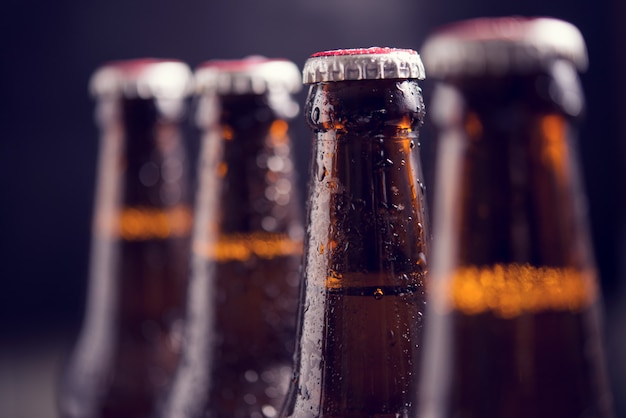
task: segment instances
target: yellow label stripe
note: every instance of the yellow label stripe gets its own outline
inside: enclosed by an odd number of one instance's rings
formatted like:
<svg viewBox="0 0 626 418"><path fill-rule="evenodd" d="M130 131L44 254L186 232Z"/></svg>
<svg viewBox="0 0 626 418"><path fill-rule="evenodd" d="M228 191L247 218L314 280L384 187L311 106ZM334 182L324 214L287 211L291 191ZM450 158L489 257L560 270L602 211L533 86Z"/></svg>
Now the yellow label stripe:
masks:
<svg viewBox="0 0 626 418"><path fill-rule="evenodd" d="M183 237L189 235L192 227L192 214L190 208L183 205L165 209L146 207L128 207L123 209L120 216L118 226L119 235L122 239L132 241L154 239L164 239L170 237Z"/></svg>
<svg viewBox="0 0 626 418"><path fill-rule="evenodd" d="M454 308L466 314L477 314L490 311L503 318L511 318L526 312L533 313L552 310L561 311L578 311L590 305L597 298L597 286L595 274L590 271L582 271L572 268L537 267L526 264L497 264L492 266L480 267L472 266L458 268L452 276L447 292Z"/></svg>
<svg viewBox="0 0 626 418"><path fill-rule="evenodd" d="M255 256L262 259L270 259L281 256L302 254L303 244L301 240L294 240L286 234L280 234L260 232L253 233L220 235L216 243L198 241L194 242L193 247L194 253L210 259L222 262L227 261L243 261Z"/></svg>

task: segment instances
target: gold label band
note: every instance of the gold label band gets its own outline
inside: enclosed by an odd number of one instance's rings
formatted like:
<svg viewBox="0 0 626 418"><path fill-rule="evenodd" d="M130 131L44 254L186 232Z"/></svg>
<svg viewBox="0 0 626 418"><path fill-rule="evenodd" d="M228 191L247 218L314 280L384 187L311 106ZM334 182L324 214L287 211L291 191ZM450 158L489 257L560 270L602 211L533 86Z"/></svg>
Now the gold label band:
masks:
<svg viewBox="0 0 626 418"><path fill-rule="evenodd" d="M189 236L192 226L192 214L190 208L183 205L179 205L164 210L159 208L145 207L140 206L136 207L128 207L123 209L118 220L118 228L119 235L122 239L130 241L136 241L154 239L163 239L173 237L180 237Z"/></svg>
<svg viewBox="0 0 626 418"><path fill-rule="evenodd" d="M490 311L503 318L511 318L526 312L533 313L552 310L561 311L578 311L589 306L597 298L597 286L595 274L590 271L582 271L571 268L535 267L528 264L497 264L493 266L479 267L473 266L457 268L448 287L448 297L454 308L466 314L472 315Z"/></svg>
<svg viewBox="0 0 626 418"><path fill-rule="evenodd" d="M220 234L217 243L211 243L198 241L194 242L193 247L194 253L203 257L221 262L232 261L243 261L255 256L262 259L271 259L277 257L291 255L301 255L303 250L303 245L302 240L295 240L291 238L286 234L281 234L261 232L221 235Z"/></svg>

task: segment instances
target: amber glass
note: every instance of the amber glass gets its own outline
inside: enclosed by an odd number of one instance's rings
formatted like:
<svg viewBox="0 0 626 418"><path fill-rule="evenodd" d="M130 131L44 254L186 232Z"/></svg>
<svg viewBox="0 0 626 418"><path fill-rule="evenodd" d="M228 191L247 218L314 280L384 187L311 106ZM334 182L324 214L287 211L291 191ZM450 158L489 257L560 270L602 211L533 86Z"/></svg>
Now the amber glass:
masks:
<svg viewBox="0 0 626 418"><path fill-rule="evenodd" d="M191 216L186 153L180 129L180 112L184 107L182 100L165 100L106 97L98 105L98 115L103 134L100 147L88 297L84 323L61 388L60 404L61 416L66 418L147 417L173 375L179 356L188 268ZM174 109L178 116L167 116L160 110L164 105L169 115Z"/></svg>
<svg viewBox="0 0 626 418"><path fill-rule="evenodd" d="M495 76L486 75L451 78L438 86L432 105L440 139L436 183L434 260L432 265L433 309L429 311L426 341L425 372L422 385L424 412L421 417L508 418L609 417L609 394L605 383L599 325L599 291L586 222L586 209L576 151L576 126L574 116L581 112L583 99L575 70L569 62L553 60L540 69L527 73Z"/></svg>
<svg viewBox="0 0 626 418"><path fill-rule="evenodd" d="M294 377L281 416L298 417L406 417L415 407L415 390L421 347L422 316L425 305L424 279L426 271L428 229L419 155L418 130L425 112L420 89L416 80L393 80L346 81L314 84L309 92L305 113L306 118L313 131L313 152L308 203L308 225L305 249L304 281L301 295Z"/></svg>
<svg viewBox="0 0 626 418"><path fill-rule="evenodd" d="M269 91L262 94L238 94L208 95L202 98L198 110L203 132L200 180L193 245L193 260L186 334L183 358L164 415L171 418L192 417L253 417L272 416L283 402L290 377L295 333L299 267L301 262L303 233L301 207L296 188L295 167L292 159L289 126L284 110L296 106L291 97Z"/></svg>

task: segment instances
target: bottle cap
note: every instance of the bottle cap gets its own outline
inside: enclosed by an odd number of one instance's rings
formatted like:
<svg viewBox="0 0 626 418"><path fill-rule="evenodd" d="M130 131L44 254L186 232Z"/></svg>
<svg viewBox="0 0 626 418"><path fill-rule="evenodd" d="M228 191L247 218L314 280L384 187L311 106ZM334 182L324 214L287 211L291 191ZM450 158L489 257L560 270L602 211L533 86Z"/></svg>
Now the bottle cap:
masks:
<svg viewBox="0 0 626 418"><path fill-rule="evenodd" d="M190 94L192 85L192 73L188 66L182 62L175 60L147 59L138 59L136 60L116 61L108 63L96 70L90 81L90 91L95 97L110 96L121 96L129 98L137 98L180 99Z"/></svg>
<svg viewBox="0 0 626 418"><path fill-rule="evenodd" d="M271 59L259 56L251 56L246 58L237 60L213 60L205 62L198 67L195 74L196 93L201 94L212 92L220 94L262 94L270 90L282 90L291 93L295 93L303 87L298 67L290 61L283 59Z"/></svg>
<svg viewBox="0 0 626 418"><path fill-rule="evenodd" d="M303 73L304 84L352 80L395 79L425 79L424 67L418 53L410 49L401 49L382 47L370 47L372 48L342 49L319 52L312 55L305 63Z"/></svg>
<svg viewBox="0 0 626 418"><path fill-rule="evenodd" d="M543 66L551 59L564 59L570 61L580 70L585 70L588 64L586 48L582 35L574 25L558 19L548 18L503 17L474 19L455 23L441 28L428 38L421 49L426 67L431 75L438 78L459 75L502 74L509 72L523 72Z"/></svg>

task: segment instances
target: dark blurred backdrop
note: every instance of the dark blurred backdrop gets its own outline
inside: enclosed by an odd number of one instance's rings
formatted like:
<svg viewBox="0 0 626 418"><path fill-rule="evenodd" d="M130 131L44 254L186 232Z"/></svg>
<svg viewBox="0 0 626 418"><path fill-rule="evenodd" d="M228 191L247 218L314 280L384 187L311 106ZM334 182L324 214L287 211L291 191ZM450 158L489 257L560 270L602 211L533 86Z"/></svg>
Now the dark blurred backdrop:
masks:
<svg viewBox="0 0 626 418"><path fill-rule="evenodd" d="M625 135L626 83L621 76L625 71L626 2L619 0L379 0L229 0L132 0L84 1L6 0L0 8L0 232L0 417L55 418L53 403L55 377L79 326L84 306L98 135L93 119L93 103L87 94L87 82L94 69L106 60L145 57L179 58L193 66L210 58L237 58L251 54L290 58L301 67L308 55L319 50L350 47L389 46L418 49L429 32L438 25L465 18L504 15L538 15L558 17L578 25L588 43L590 68L582 77L588 105L580 146L590 206L594 247L601 274L605 300L609 363L620 416L626 416L626 335L626 293L622 278L626 274L624 217L626 177L621 161L626 155L621 139ZM302 118L296 121L296 147L303 197L311 142ZM435 145L426 128L423 142L425 171L430 174ZM425 82L426 97L430 85Z"/></svg>

